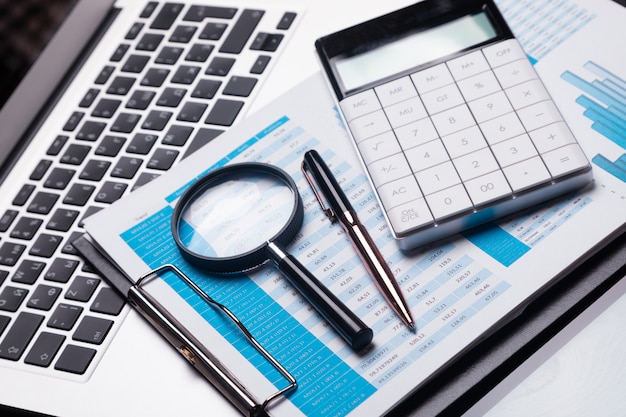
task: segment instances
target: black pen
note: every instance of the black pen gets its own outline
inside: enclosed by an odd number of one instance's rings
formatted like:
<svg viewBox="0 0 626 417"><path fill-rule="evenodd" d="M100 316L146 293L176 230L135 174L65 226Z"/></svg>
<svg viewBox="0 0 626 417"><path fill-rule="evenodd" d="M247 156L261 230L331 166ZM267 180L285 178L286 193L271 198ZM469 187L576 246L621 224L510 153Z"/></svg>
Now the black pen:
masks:
<svg viewBox="0 0 626 417"><path fill-rule="evenodd" d="M359 220L355 211L326 164L316 150L310 150L305 153L301 168L304 174L321 206L323 211L332 222L339 222L349 237L359 256L377 285L379 289L393 309L407 326L413 329L415 325L410 311L398 285L390 269L366 229ZM326 200L330 208L326 208L318 191L317 186ZM312 174L313 180L307 173L307 169Z"/></svg>

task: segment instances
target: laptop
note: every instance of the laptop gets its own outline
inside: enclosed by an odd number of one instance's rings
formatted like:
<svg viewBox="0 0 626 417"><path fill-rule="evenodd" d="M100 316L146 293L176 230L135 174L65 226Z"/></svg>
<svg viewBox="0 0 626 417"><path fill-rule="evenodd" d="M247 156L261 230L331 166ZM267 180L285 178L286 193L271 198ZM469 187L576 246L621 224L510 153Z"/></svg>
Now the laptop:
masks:
<svg viewBox="0 0 626 417"><path fill-rule="evenodd" d="M211 146L210 141L310 75L320 72L313 49L314 39L341 28L407 5L410 1L398 0L355 8L356 2L264 0L246 3L242 0L27 0L16 3L0 0L1 17L0 36L7 36L17 52L33 45L30 56L38 56L15 89L3 92L0 113L0 415L104 416L119 415L239 415L238 411L199 374L80 257L70 243L82 233L82 220L162 174L201 146ZM28 26L27 40L49 38L49 42L18 44L9 28L22 23L26 16L48 27Z"/></svg>

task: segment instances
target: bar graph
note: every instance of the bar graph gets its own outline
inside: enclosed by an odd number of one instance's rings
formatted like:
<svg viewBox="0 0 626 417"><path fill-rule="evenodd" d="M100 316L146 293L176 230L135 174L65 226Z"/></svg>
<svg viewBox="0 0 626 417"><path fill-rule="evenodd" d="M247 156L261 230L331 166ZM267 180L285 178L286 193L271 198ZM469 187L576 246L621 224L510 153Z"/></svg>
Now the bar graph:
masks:
<svg viewBox="0 0 626 417"><path fill-rule="evenodd" d="M592 129L608 139L622 149L626 151L626 81L593 61L589 61L583 65L586 75L592 79L591 81L569 70L562 73L561 78L580 90L582 94L575 100L584 110L583 115L592 121ZM622 181L626 183L626 153L613 160L605 155L599 153L592 158L592 162L597 166Z"/></svg>

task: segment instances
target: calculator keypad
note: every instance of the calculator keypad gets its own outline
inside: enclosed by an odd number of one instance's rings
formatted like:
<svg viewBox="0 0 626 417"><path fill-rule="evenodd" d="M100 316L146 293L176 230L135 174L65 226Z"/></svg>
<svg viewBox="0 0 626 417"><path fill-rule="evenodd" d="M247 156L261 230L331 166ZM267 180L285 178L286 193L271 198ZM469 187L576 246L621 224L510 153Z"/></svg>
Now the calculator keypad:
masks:
<svg viewBox="0 0 626 417"><path fill-rule="evenodd" d="M462 216L507 200L526 190L549 186L560 177L586 173L589 169L588 161L563 119L517 40L509 39L469 53L346 98L339 104L396 236L445 222L452 217Z"/></svg>

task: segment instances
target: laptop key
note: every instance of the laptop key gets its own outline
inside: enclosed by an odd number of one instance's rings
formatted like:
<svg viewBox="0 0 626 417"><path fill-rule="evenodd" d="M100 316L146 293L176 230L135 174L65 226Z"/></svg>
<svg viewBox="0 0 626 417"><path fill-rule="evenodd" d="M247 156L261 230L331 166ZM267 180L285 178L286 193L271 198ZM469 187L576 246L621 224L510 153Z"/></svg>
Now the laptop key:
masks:
<svg viewBox="0 0 626 417"><path fill-rule="evenodd" d="M102 132L106 128L106 123L93 121L86 121L76 135L76 138L80 140L90 141L92 142L97 140Z"/></svg>
<svg viewBox="0 0 626 417"><path fill-rule="evenodd" d="M77 321L81 314L83 310L83 308L79 306L62 303L60 303L55 309L47 323L47 327L53 328L61 330L71 330Z"/></svg>
<svg viewBox="0 0 626 417"><path fill-rule="evenodd" d="M83 97L79 104L79 107L86 108L90 107L93 103L98 95L100 91L100 90L91 87Z"/></svg>
<svg viewBox="0 0 626 417"><path fill-rule="evenodd" d="M180 152L173 150L169 149L159 148L154 153L152 157L149 161L147 166L150 168L164 171L169 169L174 163Z"/></svg>
<svg viewBox="0 0 626 417"><path fill-rule="evenodd" d="M106 135L102 140L95 151L96 156L97 155L113 157L117 155L123 146L126 140L126 138L120 136L116 136Z"/></svg>
<svg viewBox="0 0 626 417"><path fill-rule="evenodd" d="M76 206L84 206L88 201L95 189L95 186L88 184L75 183L71 187L62 202L65 204Z"/></svg>
<svg viewBox="0 0 626 417"><path fill-rule="evenodd" d="M137 50L148 51L155 51L158 47L163 39L164 39L164 35L160 34L152 33L145 33L142 37L137 44L136 47Z"/></svg>
<svg viewBox="0 0 626 417"><path fill-rule="evenodd" d="M124 299L113 289L109 287L103 287L94 300L90 308L90 311L100 313L116 316L120 313L125 304Z"/></svg>
<svg viewBox="0 0 626 417"><path fill-rule="evenodd" d="M32 295L28 301L26 305L31 308L42 310L50 310L59 296L61 292L60 288L42 284L39 284L35 289Z"/></svg>
<svg viewBox="0 0 626 417"><path fill-rule="evenodd" d="M194 5L190 7L190 8L183 18L183 20L188 21L200 22L208 17L212 18L231 19L234 17L238 8L226 7L206 6Z"/></svg>
<svg viewBox="0 0 626 417"><path fill-rule="evenodd" d="M27 202L35 188L35 186L31 184L24 184L18 192L14 199L13 198L12 204L18 206L22 206Z"/></svg>
<svg viewBox="0 0 626 417"><path fill-rule="evenodd" d="M118 95L125 95L131 90L132 86L136 80L135 78L131 77L117 76L119 77L114 78L106 92L109 94Z"/></svg>
<svg viewBox="0 0 626 417"><path fill-rule="evenodd" d="M89 160L85 166L78 178L93 181L99 181L103 178L112 162L100 160Z"/></svg>
<svg viewBox="0 0 626 417"><path fill-rule="evenodd" d="M26 247L25 245L9 242L4 242L0 247L0 265L14 266L20 258Z"/></svg>
<svg viewBox="0 0 626 417"><path fill-rule="evenodd" d="M38 237L34 242L29 252L30 255L35 256L50 258L54 253L63 240L62 236L43 233L38 236Z"/></svg>
<svg viewBox="0 0 626 417"><path fill-rule="evenodd" d="M60 160L62 163L74 165L80 165L84 160L91 150L90 146L78 144L71 144L67 149L65 153Z"/></svg>
<svg viewBox="0 0 626 417"><path fill-rule="evenodd" d="M117 118L113 123L109 129L113 132L128 133L132 132L142 115L131 113L120 113Z"/></svg>
<svg viewBox="0 0 626 417"><path fill-rule="evenodd" d="M163 130L169 121L173 113L166 111L150 111L144 122L141 127L147 130L154 130L159 131Z"/></svg>
<svg viewBox="0 0 626 417"><path fill-rule="evenodd" d="M239 18L232 28L229 34L219 50L224 53L239 54L243 49L245 45L263 16L264 12L260 10L245 9Z"/></svg>
<svg viewBox="0 0 626 417"><path fill-rule="evenodd" d="M58 155L63 148L66 142L68 141L69 137L64 135L57 135L48 149L46 153L47 155L54 156Z"/></svg>
<svg viewBox="0 0 626 417"><path fill-rule="evenodd" d="M148 2L144 9L142 11L139 17L142 18L150 18L158 6L159 3L156 1L152 1Z"/></svg>
<svg viewBox="0 0 626 417"><path fill-rule="evenodd" d="M178 16L178 14L182 11L183 5L179 3L165 3L149 27L153 29L157 29L166 30L170 28Z"/></svg>
<svg viewBox="0 0 626 417"><path fill-rule="evenodd" d="M29 292L27 289L10 286L5 286L0 293L0 310L5 311L12 312L16 312L28 294Z"/></svg>
<svg viewBox="0 0 626 417"><path fill-rule="evenodd" d="M185 61L204 62L207 60L214 48L214 46L210 44L193 44L185 57Z"/></svg>
<svg viewBox="0 0 626 417"><path fill-rule="evenodd" d="M235 63L235 59L223 57L215 57L207 68L206 72L204 73L208 75L225 76L227 75L234 64Z"/></svg>
<svg viewBox="0 0 626 417"><path fill-rule="evenodd" d="M94 82L97 84L101 85L106 83L111 75L114 71L115 67L108 65L104 67L103 68L97 76Z"/></svg>
<svg viewBox="0 0 626 417"><path fill-rule="evenodd" d="M150 68L140 83L143 86L155 87L159 87L162 85L169 74L170 70L161 68Z"/></svg>
<svg viewBox="0 0 626 417"><path fill-rule="evenodd" d="M62 190L65 189L70 182L73 176L76 172L75 170L62 168L54 168L44 183L44 187L46 188Z"/></svg>
<svg viewBox="0 0 626 417"><path fill-rule="evenodd" d="M119 62L121 61L128 50L130 46L129 44L120 44L109 59L112 62Z"/></svg>
<svg viewBox="0 0 626 417"><path fill-rule="evenodd" d="M36 181L40 180L44 177L52 163L52 161L47 159L42 159L37 165L31 174L29 178L30 179L34 181Z"/></svg>
<svg viewBox="0 0 626 417"><path fill-rule="evenodd" d="M35 283L45 268L46 264L40 261L29 260L23 260L11 279L11 281L24 284L31 284Z"/></svg>
<svg viewBox="0 0 626 417"><path fill-rule="evenodd" d="M152 134L137 133L133 138L126 149L128 153L147 155L150 151L157 140L157 136Z"/></svg>
<svg viewBox="0 0 626 417"><path fill-rule="evenodd" d="M58 208L55 212L50 219L46 226L47 229L52 230L65 232L69 231L72 226L77 218L78 218L79 212L75 210L71 210L63 208Z"/></svg>
<svg viewBox="0 0 626 417"><path fill-rule="evenodd" d="M86 302L92 297L100 282L100 279L94 278L90 278L83 276L78 275L74 279L70 287L65 294L64 298L70 300Z"/></svg>
<svg viewBox="0 0 626 417"><path fill-rule="evenodd" d="M221 38L228 26L227 24L218 22L208 22L203 29L199 35L199 39L203 39L215 41L219 40Z"/></svg>
<svg viewBox="0 0 626 417"><path fill-rule="evenodd" d="M120 159L112 171L111 176L114 177L130 179L134 177L143 162L143 160L139 158L129 157L121 157ZM96 201L102 201L97 198Z"/></svg>
<svg viewBox="0 0 626 417"><path fill-rule="evenodd" d="M29 352L25 358L25 363L37 366L48 367L58 352L66 338L62 335L48 332L42 332L38 337Z"/></svg>
<svg viewBox="0 0 626 417"><path fill-rule="evenodd" d="M63 371L76 374L84 374L87 370L96 353L96 350L70 344L65 347L54 367L57 370Z"/></svg>
<svg viewBox="0 0 626 417"><path fill-rule="evenodd" d="M28 217L25 216L20 218L14 228L11 232L10 237L23 240L29 240L33 238L43 222L43 219Z"/></svg>
<svg viewBox="0 0 626 417"><path fill-rule="evenodd" d="M172 124L166 133L162 141L163 144L177 146L181 146L185 145L188 139L193 131L193 127L187 126L178 125Z"/></svg>
<svg viewBox="0 0 626 417"><path fill-rule="evenodd" d="M113 321L91 316L84 316L73 334L72 339L75 340L98 345L102 343L106 337L113 324Z"/></svg>
<svg viewBox="0 0 626 417"><path fill-rule="evenodd" d="M154 62L158 64L173 65L175 64L183 52L184 48L167 46L162 48L160 52L157 56Z"/></svg>
<svg viewBox="0 0 626 417"><path fill-rule="evenodd" d="M132 94L126 105L127 108L129 108L141 110L145 110L150 104L153 98L155 97L156 93L152 91L136 90Z"/></svg>
<svg viewBox="0 0 626 417"><path fill-rule="evenodd" d="M244 103L240 101L222 99L218 99L204 122L207 124L213 124L223 126L231 126L236 118Z"/></svg>
<svg viewBox="0 0 626 417"><path fill-rule="evenodd" d="M7 316L1 315L0 316L0 336L2 335L4 331L8 326L11 320L11 318Z"/></svg>
<svg viewBox="0 0 626 417"><path fill-rule="evenodd" d="M108 203L112 203L120 198L123 194L127 187L127 184L116 182L108 181L103 184L101 188L98 192L95 197L96 202Z"/></svg>
<svg viewBox="0 0 626 417"><path fill-rule="evenodd" d="M82 119L85 113L81 112L77 112L77 111L72 113L72 114L65 124L63 128L64 131L74 131Z"/></svg>
<svg viewBox="0 0 626 417"><path fill-rule="evenodd" d="M243 97L248 97L256 85L258 80L256 78L248 77L237 76L233 76L226 85L223 92L224 95L229 95Z"/></svg>
<svg viewBox="0 0 626 417"><path fill-rule="evenodd" d="M44 279L50 281L64 283L68 282L70 278L78 266L79 262L75 260L65 258L57 257L53 261L50 267L44 276Z"/></svg>
<svg viewBox="0 0 626 417"><path fill-rule="evenodd" d="M60 196L57 194L46 192L38 192L33 199L26 210L30 213L43 214L43 215L47 214L51 211Z"/></svg>
<svg viewBox="0 0 626 417"><path fill-rule="evenodd" d="M137 73L141 73L150 59L150 56L144 55L131 55L126 61L121 70L124 72Z"/></svg>
<svg viewBox="0 0 626 417"><path fill-rule="evenodd" d="M187 43L191 40L197 29L195 26L183 25L178 25L175 29L169 39L170 42L181 43Z"/></svg>
<svg viewBox="0 0 626 417"><path fill-rule="evenodd" d="M8 209L5 212L0 218L0 232L5 232L9 229L13 222L16 218L18 216L19 212L15 210Z"/></svg>
<svg viewBox="0 0 626 417"><path fill-rule="evenodd" d="M44 318L43 316L26 312L20 313L15 321L0 344L0 358L16 361L21 357L24 351L36 332Z"/></svg>

